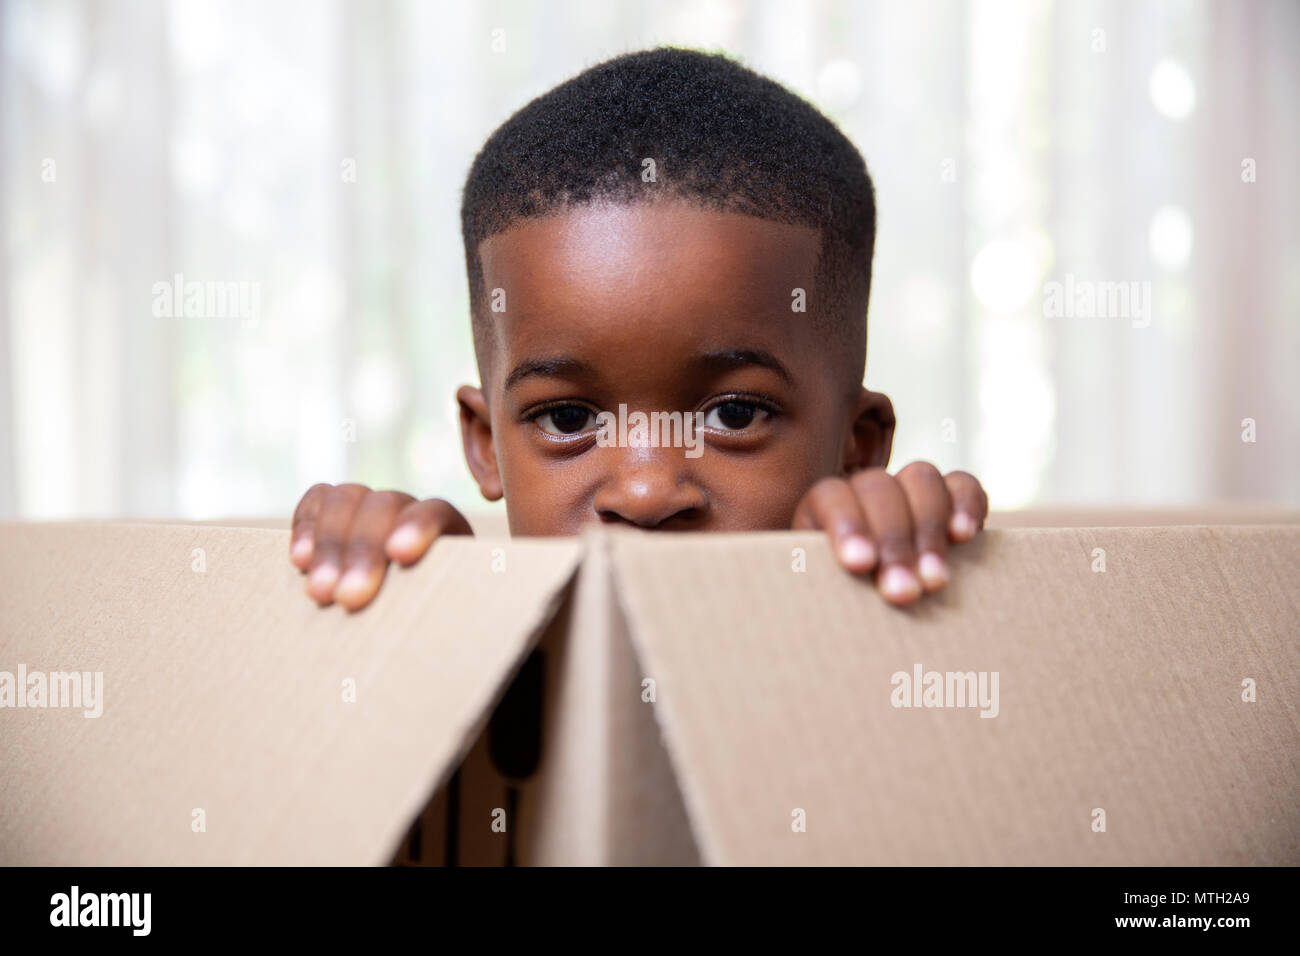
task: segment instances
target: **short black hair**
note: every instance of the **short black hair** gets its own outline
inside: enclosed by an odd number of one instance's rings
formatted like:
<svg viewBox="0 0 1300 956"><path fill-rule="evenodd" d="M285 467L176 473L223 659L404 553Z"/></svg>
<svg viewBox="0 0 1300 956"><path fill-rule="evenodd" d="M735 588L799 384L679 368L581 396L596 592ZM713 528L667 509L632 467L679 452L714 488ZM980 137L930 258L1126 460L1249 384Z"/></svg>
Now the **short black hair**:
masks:
<svg viewBox="0 0 1300 956"><path fill-rule="evenodd" d="M823 302L810 302L810 312L830 311L860 329L862 363L865 359L865 327L876 219L873 185L861 154L838 128L814 107L775 82L722 55L667 47L621 55L592 67L525 105L490 136L472 163L463 192L461 212L476 348L482 361L484 288L479 243L520 221L599 201L630 203L668 197L770 220L816 227L822 236L817 276ZM655 182L642 181L644 158L656 160Z"/></svg>

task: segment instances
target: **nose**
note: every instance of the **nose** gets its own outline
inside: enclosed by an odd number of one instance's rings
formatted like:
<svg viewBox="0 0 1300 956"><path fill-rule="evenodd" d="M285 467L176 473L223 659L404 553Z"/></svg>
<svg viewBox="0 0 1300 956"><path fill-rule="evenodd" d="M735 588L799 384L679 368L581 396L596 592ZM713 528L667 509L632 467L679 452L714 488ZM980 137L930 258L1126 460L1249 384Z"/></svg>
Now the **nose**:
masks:
<svg viewBox="0 0 1300 956"><path fill-rule="evenodd" d="M702 489L684 474L680 462L668 461L664 455L623 463L610 475L595 496L593 506L600 520L607 523L621 522L648 529L659 527L677 519L689 526L702 522L709 502ZM679 449L665 449L670 453L682 454Z"/></svg>

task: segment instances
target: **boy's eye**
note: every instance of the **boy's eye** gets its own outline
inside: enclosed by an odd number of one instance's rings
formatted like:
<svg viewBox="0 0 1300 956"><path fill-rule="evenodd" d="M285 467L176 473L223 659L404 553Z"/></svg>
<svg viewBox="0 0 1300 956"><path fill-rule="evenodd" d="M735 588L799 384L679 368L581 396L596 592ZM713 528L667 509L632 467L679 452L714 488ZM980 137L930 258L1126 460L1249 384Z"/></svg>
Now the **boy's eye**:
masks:
<svg viewBox="0 0 1300 956"><path fill-rule="evenodd" d="M716 405L706 414L705 427L718 428L726 430L741 430L750 426L756 419L762 422L770 413L753 402L734 400L727 400Z"/></svg>
<svg viewBox="0 0 1300 956"><path fill-rule="evenodd" d="M595 416L588 408L578 405L563 405L550 408L537 415L534 420L543 431L555 435L571 435L585 430L590 424L594 424Z"/></svg>

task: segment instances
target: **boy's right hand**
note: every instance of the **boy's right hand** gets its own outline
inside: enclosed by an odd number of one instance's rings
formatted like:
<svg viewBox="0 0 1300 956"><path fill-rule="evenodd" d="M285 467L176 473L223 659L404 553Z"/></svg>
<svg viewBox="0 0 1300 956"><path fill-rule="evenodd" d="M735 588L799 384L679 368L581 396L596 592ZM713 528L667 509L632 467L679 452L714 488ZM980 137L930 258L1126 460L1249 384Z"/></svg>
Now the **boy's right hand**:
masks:
<svg viewBox="0 0 1300 956"><path fill-rule="evenodd" d="M391 559L407 567L420 559L439 536L450 534L473 535L467 519L444 499L419 500L398 491L375 491L358 484L321 484L313 485L303 496L293 514L290 544L292 563L307 574L306 592L322 606L335 601L352 612L364 606L376 595Z"/></svg>

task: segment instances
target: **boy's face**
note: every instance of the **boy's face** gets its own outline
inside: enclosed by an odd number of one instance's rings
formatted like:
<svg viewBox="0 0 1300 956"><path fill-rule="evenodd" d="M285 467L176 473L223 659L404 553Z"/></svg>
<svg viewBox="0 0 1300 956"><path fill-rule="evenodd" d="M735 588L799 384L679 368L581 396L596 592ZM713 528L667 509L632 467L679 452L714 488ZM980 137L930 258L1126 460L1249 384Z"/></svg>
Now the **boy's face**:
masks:
<svg viewBox="0 0 1300 956"><path fill-rule="evenodd" d="M484 316L494 327L482 358L485 392L465 386L459 393L466 456L485 496L506 496L512 534L570 535L592 520L665 530L789 529L796 505L817 479L887 462L893 423L879 413L879 401L846 372L843 337L814 329L816 270L820 240L818 230L672 202L639 205L596 205L518 224L480 244L486 302L501 308ZM703 413L703 428L688 447L659 447L643 442L603 447L596 413L618 413L622 404L628 412ZM808 311L794 311L795 289L805 290Z"/></svg>

